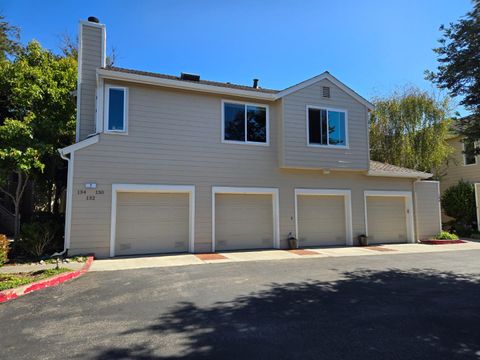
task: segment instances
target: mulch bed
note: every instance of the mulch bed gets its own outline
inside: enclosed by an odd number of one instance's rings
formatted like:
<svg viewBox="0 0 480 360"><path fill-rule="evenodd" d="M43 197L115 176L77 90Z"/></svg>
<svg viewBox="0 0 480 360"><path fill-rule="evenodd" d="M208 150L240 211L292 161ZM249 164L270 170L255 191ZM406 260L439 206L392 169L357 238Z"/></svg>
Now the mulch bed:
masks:
<svg viewBox="0 0 480 360"><path fill-rule="evenodd" d="M436 245L455 244L466 243L466 241L462 240L446 240L432 239L429 239L425 240L421 240L420 243L425 244L432 245Z"/></svg>

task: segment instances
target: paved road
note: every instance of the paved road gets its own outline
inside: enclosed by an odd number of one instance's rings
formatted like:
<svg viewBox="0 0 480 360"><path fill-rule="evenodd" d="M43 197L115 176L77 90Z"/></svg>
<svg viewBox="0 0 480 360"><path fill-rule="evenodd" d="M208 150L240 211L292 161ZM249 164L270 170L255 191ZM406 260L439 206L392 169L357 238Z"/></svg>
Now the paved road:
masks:
<svg viewBox="0 0 480 360"><path fill-rule="evenodd" d="M7 359L283 359L480 359L480 250L438 253L250 262L92 273L64 285L37 292L0 306L0 358Z"/></svg>

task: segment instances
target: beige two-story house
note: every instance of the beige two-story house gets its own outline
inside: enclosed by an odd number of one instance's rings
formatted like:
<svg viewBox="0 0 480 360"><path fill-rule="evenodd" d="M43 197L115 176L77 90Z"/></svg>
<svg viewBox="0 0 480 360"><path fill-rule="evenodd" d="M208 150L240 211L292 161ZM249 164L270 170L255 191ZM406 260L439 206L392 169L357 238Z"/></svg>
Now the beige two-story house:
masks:
<svg viewBox="0 0 480 360"><path fill-rule="evenodd" d="M427 180L432 175L369 160L368 119L372 104L327 72L282 90L260 88L257 80L249 86L203 80L198 75L186 74L175 76L105 66L105 26L93 19L80 22L79 39L79 74L77 97L77 143L60 150L61 156L69 162L65 246L72 254L92 252L101 257L154 253L187 252L207 252L243 249L286 248L288 235L297 236L300 247L357 245L357 236L367 234L371 243L410 242L433 235L440 230L439 183Z"/></svg>
<svg viewBox="0 0 480 360"><path fill-rule="evenodd" d="M442 193L449 187L458 183L462 179L474 183L480 183L480 163L477 157L465 154L464 152L466 148L471 147L473 148L473 144L469 143L464 143L462 137L459 135L449 137L448 142L454 149L453 156L449 160L443 176L441 180L441 191Z"/></svg>

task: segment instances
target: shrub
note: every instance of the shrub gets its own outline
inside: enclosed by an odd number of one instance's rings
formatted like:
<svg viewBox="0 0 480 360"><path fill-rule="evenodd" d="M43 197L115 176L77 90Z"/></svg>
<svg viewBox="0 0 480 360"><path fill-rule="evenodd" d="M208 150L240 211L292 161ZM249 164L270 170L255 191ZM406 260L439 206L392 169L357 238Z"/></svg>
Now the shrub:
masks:
<svg viewBox="0 0 480 360"><path fill-rule="evenodd" d="M0 234L0 266L3 266L8 260L9 246L9 242L6 236L7 235Z"/></svg>
<svg viewBox="0 0 480 360"><path fill-rule="evenodd" d="M58 231L58 225L53 222L39 223L41 222L33 222L31 223L27 223L22 226L21 238L18 244L22 249L24 251L30 255L38 259L44 254L47 248L53 241Z"/></svg>
<svg viewBox="0 0 480 360"><path fill-rule="evenodd" d="M459 239L457 235L455 234L450 233L446 231L440 231L435 237L435 239L446 240L457 240Z"/></svg>
<svg viewBox="0 0 480 360"><path fill-rule="evenodd" d="M459 183L448 188L443 194L441 198L441 204L446 215L455 219L457 223L461 223L468 227L470 225L476 221L476 206L474 185L466 181L460 180Z"/></svg>

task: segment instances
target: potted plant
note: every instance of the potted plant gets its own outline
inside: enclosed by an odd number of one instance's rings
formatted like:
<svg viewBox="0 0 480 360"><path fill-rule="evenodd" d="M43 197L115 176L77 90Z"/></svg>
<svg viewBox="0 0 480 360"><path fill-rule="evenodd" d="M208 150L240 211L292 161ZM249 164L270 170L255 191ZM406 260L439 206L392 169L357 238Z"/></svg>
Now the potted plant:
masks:
<svg viewBox="0 0 480 360"><path fill-rule="evenodd" d="M298 240L293 236L291 232L290 232L287 239L289 244L289 248L292 249L297 249L298 247Z"/></svg>
<svg viewBox="0 0 480 360"><path fill-rule="evenodd" d="M367 246L368 244L368 237L364 234L358 236L358 241L360 246Z"/></svg>

